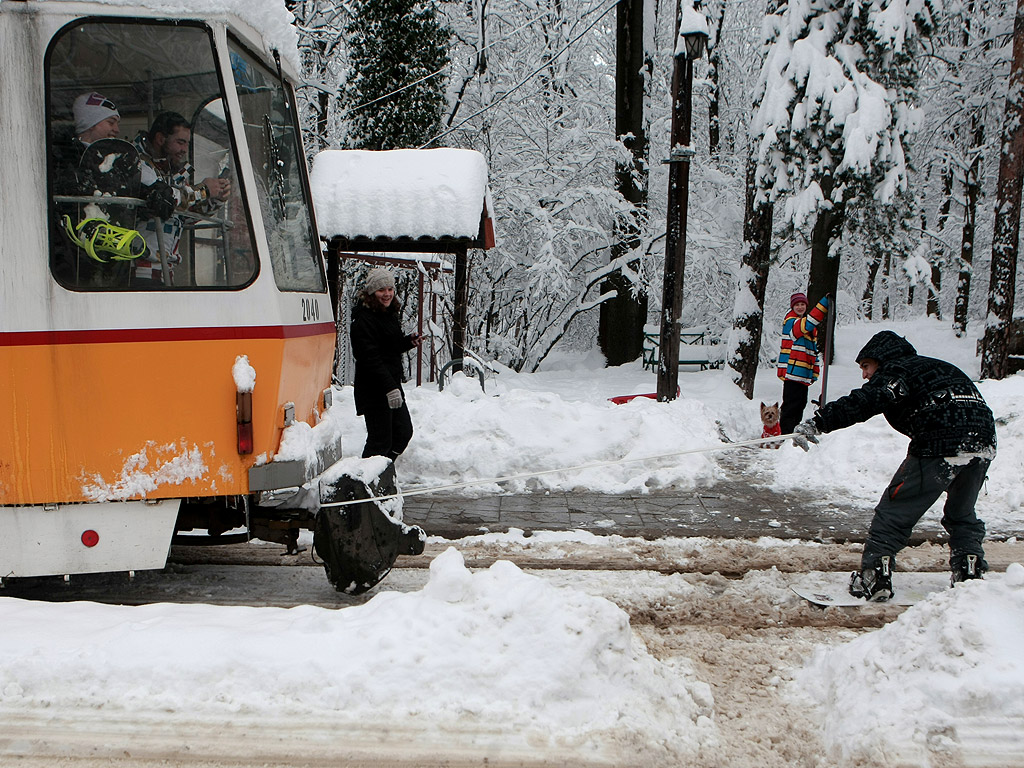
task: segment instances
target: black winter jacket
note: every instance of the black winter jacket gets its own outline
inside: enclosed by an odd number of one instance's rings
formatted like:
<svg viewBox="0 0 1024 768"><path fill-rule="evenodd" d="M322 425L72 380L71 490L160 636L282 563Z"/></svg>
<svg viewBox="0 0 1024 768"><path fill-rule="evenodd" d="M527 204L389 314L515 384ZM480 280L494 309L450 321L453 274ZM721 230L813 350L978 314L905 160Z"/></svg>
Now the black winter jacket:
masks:
<svg viewBox="0 0 1024 768"><path fill-rule="evenodd" d="M908 341L891 331L882 331L873 336L857 356L857 361L870 358L878 362L878 369L862 387L818 409L811 419L822 432L829 432L862 422L881 412L893 428L911 439L908 449L909 455L920 457L950 457L973 454L994 458L996 445L995 425L992 413L970 378L954 365L941 360L920 356Z"/></svg>
<svg viewBox="0 0 1024 768"><path fill-rule="evenodd" d="M399 304L396 298L386 310L372 309L360 301L353 307L350 333L353 355L355 359L354 396L357 414L363 414L368 409L387 408L386 393L402 386L403 377L402 354L412 348L414 344L410 337L403 333L399 318Z"/></svg>

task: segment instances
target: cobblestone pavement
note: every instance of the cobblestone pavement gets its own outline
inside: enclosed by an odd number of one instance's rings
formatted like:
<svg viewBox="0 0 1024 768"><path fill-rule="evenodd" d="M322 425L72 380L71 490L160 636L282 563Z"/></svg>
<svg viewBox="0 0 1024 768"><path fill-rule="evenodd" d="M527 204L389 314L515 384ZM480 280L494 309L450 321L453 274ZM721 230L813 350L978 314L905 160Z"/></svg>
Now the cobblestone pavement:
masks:
<svg viewBox="0 0 1024 768"><path fill-rule="evenodd" d="M552 530L584 530L599 534L614 534L651 539L667 537L757 538L763 536L833 542L864 541L872 514L872 506L826 500L799 491L779 493L758 484L762 478L750 473L742 455L721 461L727 477L710 488L654 491L648 494L613 495L584 492L544 492L476 497L429 495L411 496L404 499L404 518L407 523L421 525L428 534L453 539L489 532L506 532L513 527L529 532ZM934 509L917 525L910 544L946 539ZM1001 531L999 538L1024 535L1024 525L1017 531Z"/></svg>

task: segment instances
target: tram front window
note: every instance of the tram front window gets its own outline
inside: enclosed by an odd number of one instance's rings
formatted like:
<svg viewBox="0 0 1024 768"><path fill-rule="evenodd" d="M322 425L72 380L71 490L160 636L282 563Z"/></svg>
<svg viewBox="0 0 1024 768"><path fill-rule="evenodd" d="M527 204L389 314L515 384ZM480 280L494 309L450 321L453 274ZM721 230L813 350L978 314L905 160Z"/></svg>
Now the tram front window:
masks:
<svg viewBox="0 0 1024 768"><path fill-rule="evenodd" d="M59 283L72 290L183 290L243 288L256 277L258 265L251 228L244 203L210 31L202 25L125 21L86 21L66 27L52 42L47 58L48 136L51 201L51 271Z"/></svg>
<svg viewBox="0 0 1024 768"><path fill-rule="evenodd" d="M325 292L326 283L318 248L319 241L314 232L302 166L304 160L294 114L294 97L280 77L262 64L234 40L229 38L231 66L247 143L256 181L256 194L267 233L274 276L278 288L284 291Z"/></svg>

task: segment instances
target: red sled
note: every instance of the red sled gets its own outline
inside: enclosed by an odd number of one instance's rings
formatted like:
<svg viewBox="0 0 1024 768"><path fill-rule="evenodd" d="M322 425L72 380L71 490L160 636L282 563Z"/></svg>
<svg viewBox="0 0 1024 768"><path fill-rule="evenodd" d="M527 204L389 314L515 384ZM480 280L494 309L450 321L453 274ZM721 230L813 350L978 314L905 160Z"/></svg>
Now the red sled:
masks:
<svg viewBox="0 0 1024 768"><path fill-rule="evenodd" d="M619 405L629 402L634 399L640 397L652 399L657 399L657 393L645 393L639 394L617 396L609 398L609 401ZM676 396L678 397L681 391L679 386L677 386Z"/></svg>

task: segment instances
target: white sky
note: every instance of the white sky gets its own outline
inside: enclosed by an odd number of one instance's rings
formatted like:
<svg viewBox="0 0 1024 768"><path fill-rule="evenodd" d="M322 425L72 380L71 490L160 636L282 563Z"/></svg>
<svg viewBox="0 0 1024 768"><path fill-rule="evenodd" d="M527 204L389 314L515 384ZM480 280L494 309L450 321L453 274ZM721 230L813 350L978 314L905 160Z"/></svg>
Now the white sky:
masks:
<svg viewBox="0 0 1024 768"><path fill-rule="evenodd" d="M638 759L677 760L714 747L717 736L712 691L685 660L657 661L631 633L627 614L611 602L578 589L570 572L559 587L501 560L488 570L471 572L452 548L433 561L423 590L401 593L382 588L364 605L330 610L307 606L291 609L158 604L134 608L86 603L47 604L0 597L0 718L43 709L50 713L93 711L110 719L155 711L165 717L221 718L273 715L276 721L326 720L336 725L396 722L451 733L495 728L513 742L558 745L578 756L599 755L610 739L629 746ZM473 379L458 378L441 393L432 385L407 390L417 434L398 468L406 488L722 445L719 429L736 441L760 437L757 402L747 402L719 372L680 373L681 399L666 405L643 399L615 407L606 397L655 390L654 375L634 365L602 370L587 356L552 362L548 371L528 376L505 371L488 380L485 393ZM827 746L840 752L945 737L943 728L964 716L1024 719L1024 567L1015 564L1005 573L934 596L903 613L892 625L832 645L807 659L806 671L795 670L788 694L818 704ZM789 478L819 490L823 498L853 500L871 508L908 443L879 419L826 436L808 455L791 445L757 452L756 462L782 486ZM1023 375L1000 382L982 382L981 388L999 420L999 452L979 508L992 533L1021 514ZM713 483L718 471L707 454L544 476L509 484L517 492L558 488L616 492ZM973 337L957 340L942 323L883 326L905 334L921 353L942 356L977 374ZM830 374L830 392L837 397L859 383L852 356L880 325L837 328L838 361ZM344 431L346 457L359 454L363 437L352 407L351 389L340 390L329 429ZM760 371L757 397L775 402L782 389L772 371ZM744 583L772 584L772 571L750 573ZM486 496L501 490L485 484L471 491ZM797 599L778 588L767 599ZM298 430L291 438L294 445L312 437ZM765 538L762 547L784 546Z"/></svg>

